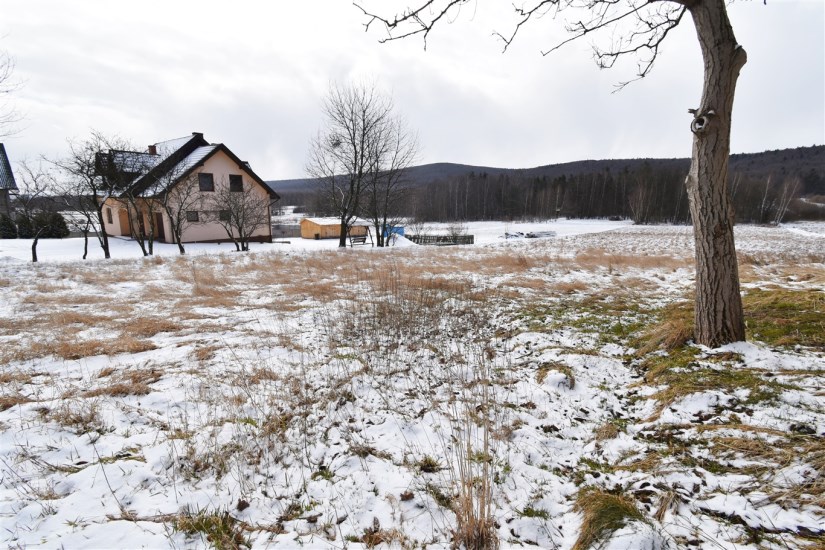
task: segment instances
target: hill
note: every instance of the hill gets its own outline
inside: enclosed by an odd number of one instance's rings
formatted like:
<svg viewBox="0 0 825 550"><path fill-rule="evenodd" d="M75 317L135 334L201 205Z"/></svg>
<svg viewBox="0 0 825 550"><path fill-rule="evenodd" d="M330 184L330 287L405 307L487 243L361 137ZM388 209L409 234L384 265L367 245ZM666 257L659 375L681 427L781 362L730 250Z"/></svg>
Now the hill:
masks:
<svg viewBox="0 0 825 550"><path fill-rule="evenodd" d="M562 176L570 177L603 172L619 173L625 170L634 171L646 163L654 169L674 169L687 171L690 161L686 158L656 159L649 158L627 159L586 160L521 169L516 169L469 165L453 163L432 163L411 168L409 174L414 186L419 187L436 181L452 179L472 174L486 173L491 176L505 175L556 178ZM825 179L825 145L731 155L730 172L753 178L766 177L771 174L777 177L806 174L812 170L818 175L820 179ZM309 190L315 180L308 178L301 179L271 180L266 182L279 193L299 192Z"/></svg>

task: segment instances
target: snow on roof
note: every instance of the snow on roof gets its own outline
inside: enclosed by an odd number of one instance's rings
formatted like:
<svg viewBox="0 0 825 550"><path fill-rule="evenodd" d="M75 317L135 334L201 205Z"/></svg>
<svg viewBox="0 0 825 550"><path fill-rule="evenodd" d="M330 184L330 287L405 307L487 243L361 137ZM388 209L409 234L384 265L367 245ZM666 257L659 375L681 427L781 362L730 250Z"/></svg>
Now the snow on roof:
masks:
<svg viewBox="0 0 825 550"><path fill-rule="evenodd" d="M160 142L154 144L158 155L161 159L165 159L173 153L182 147L194 137L191 135Z"/></svg>
<svg viewBox="0 0 825 550"><path fill-rule="evenodd" d="M213 151L217 148L217 145L210 145L206 146L201 146L197 148L178 163L171 166L165 172L157 173L155 181L140 193L145 196L153 196L163 191L166 186L170 184L172 179L176 180L194 166L198 164Z"/></svg>
<svg viewBox="0 0 825 550"><path fill-rule="evenodd" d="M317 225L325 226L330 225L340 225L340 218L334 217L307 217L301 221L308 221ZM370 222L361 219L355 218L351 222L351 226L360 226L364 225L369 226Z"/></svg>
<svg viewBox="0 0 825 550"><path fill-rule="evenodd" d="M18 190L11 167L3 144L0 142L0 189L7 190Z"/></svg>
<svg viewBox="0 0 825 550"><path fill-rule="evenodd" d="M202 160L216 149L218 145L209 145L207 146L201 146L196 149L180 162L175 168L180 172L187 170L201 162Z"/></svg>

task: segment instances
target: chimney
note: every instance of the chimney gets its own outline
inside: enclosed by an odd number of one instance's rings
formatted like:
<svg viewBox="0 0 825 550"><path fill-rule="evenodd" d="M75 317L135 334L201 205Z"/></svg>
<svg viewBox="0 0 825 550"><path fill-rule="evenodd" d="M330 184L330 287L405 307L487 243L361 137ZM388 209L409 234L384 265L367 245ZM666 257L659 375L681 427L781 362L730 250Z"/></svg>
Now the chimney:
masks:
<svg viewBox="0 0 825 550"><path fill-rule="evenodd" d="M157 155L157 149L155 144L153 144L148 146L148 153L151 155Z"/></svg>

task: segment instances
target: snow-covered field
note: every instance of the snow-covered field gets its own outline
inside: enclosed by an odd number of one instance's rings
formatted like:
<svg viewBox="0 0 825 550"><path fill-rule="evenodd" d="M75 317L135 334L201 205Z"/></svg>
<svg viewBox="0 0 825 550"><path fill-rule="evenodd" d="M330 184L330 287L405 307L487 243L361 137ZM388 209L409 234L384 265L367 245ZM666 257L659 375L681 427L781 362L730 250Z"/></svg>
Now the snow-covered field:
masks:
<svg viewBox="0 0 825 550"><path fill-rule="evenodd" d="M632 226L613 222L560 221L540 224L467 224L476 246L335 249L334 241L290 240L290 244L253 245L251 254L231 253L231 245L190 245L182 258L174 246L158 245L154 258L140 258L138 245L116 238L110 260L80 260L82 240L40 241L40 264L30 264L26 241L0 241L0 536L7 547L151 548L199 546L273 548L451 547L468 494L478 502L488 497L493 529L502 547L581 548L821 548L825 541L825 226L812 224L773 228L741 226L736 233L751 341L711 350L667 341L679 331L692 284L692 235L687 227ZM504 240L501 234L556 230L557 238ZM91 258L100 258L99 246L90 241Z"/></svg>

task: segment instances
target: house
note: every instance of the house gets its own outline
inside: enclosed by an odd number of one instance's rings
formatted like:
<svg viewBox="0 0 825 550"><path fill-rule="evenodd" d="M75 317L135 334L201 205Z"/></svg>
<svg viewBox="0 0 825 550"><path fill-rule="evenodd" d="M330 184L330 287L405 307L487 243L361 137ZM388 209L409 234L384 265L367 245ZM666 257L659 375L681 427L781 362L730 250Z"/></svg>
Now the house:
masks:
<svg viewBox="0 0 825 550"><path fill-rule="evenodd" d="M305 218L300 222L301 233L301 237L305 239L338 239L340 235L341 219L333 217L326 217L322 218ZM370 224L364 221L355 219L351 223L349 235L353 237L361 237L368 236Z"/></svg>
<svg viewBox="0 0 825 550"><path fill-rule="evenodd" d="M172 243L177 242L176 234L180 233L180 243L232 241L227 232L227 227L238 238L238 223L231 208L241 200L254 200L260 207L256 222L249 234L239 235L248 241L272 242L270 220L271 204L280 198L250 167L222 143L209 144L199 132L190 136L152 144L144 152L111 150L98 155L95 168L115 192L104 204L104 224L108 234L134 237L140 232L146 235L148 227L153 227L154 241Z"/></svg>
<svg viewBox="0 0 825 550"><path fill-rule="evenodd" d="M0 214L4 214L11 217L11 203L10 194L18 190L12 170L3 144L0 142Z"/></svg>

